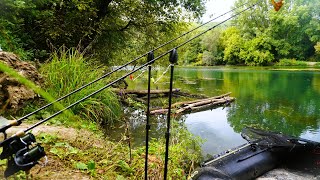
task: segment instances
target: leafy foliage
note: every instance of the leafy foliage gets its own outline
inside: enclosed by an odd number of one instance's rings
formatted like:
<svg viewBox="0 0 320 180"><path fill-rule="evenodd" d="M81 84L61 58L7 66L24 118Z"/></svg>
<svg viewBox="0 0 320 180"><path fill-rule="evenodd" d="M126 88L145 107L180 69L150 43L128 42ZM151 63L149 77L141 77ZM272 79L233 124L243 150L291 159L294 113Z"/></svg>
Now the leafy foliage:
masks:
<svg viewBox="0 0 320 180"><path fill-rule="evenodd" d="M318 40L320 18L319 20L319 10L320 5L319 1L315 1L291 1L286 3L279 12L275 12L268 4L263 1L249 1L253 3L258 2L254 9L241 14L240 16L233 21L233 25L239 29L243 38L247 41L252 41L248 47L256 46L258 41L260 41L260 45L259 49L264 55L260 57L266 56L263 61L266 61L261 65L283 58L307 59L314 55L314 49L313 47ZM244 0L238 0L236 5L248 1Z"/></svg>
<svg viewBox="0 0 320 180"><path fill-rule="evenodd" d="M63 0L19 0L15 1L7 0L0 1L0 42L4 50L16 52L23 49L27 56L33 56L39 58L47 57L47 53L51 51L51 44L55 47L59 47L63 45L67 47L75 47L79 45L83 48L89 47L87 53L97 54L104 57L104 62L110 62L110 58L116 52L121 51L136 40L141 40L140 37L145 36L149 39L157 40L157 33L168 33L176 23L181 22L186 18L192 19L200 17L204 9L204 0L175 0L171 1L147 0L140 1L136 0L71 0L67 1Z"/></svg>
<svg viewBox="0 0 320 180"><path fill-rule="evenodd" d="M284 5L278 12L274 11L273 6L265 1L253 0L237 0L235 4L235 8L248 2L247 7L256 4L253 8L242 13L234 19L228 28L219 33L216 29L202 37L202 51L196 50L193 46L189 46L187 50L188 54L193 54L184 57L184 62L192 62L196 61L203 65L227 64L253 65L271 65L278 62L281 59L295 59L317 61L319 60L316 49L319 41L320 19L319 9L320 5L319 1L312 0L310 1L291 1ZM240 12L243 8L239 8L234 13ZM199 56L201 59L194 58Z"/></svg>
<svg viewBox="0 0 320 180"><path fill-rule="evenodd" d="M307 66L307 63L303 61L298 61L294 59L282 59L274 65L279 66Z"/></svg>

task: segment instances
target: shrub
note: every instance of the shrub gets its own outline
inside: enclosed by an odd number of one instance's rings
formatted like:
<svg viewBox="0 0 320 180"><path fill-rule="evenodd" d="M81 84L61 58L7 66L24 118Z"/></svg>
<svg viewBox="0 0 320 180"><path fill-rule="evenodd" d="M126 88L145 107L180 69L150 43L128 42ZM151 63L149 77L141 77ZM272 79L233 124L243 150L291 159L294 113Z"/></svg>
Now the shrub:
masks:
<svg viewBox="0 0 320 180"><path fill-rule="evenodd" d="M275 64L275 66L307 66L307 63L303 61L298 61L295 59L281 59L280 61Z"/></svg>

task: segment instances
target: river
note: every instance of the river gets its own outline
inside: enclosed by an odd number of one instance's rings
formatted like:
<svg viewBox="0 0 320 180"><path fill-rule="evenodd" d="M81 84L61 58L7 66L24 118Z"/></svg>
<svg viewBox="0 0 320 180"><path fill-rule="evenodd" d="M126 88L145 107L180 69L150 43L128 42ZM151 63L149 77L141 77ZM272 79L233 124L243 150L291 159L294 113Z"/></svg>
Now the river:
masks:
<svg viewBox="0 0 320 180"><path fill-rule="evenodd" d="M177 67L174 73L174 88L179 88L183 91L211 96L232 92L231 96L237 99L228 107L221 107L206 111L185 115L181 117L182 121L191 133L205 139L205 141L202 146L203 156L212 155L228 149L245 143L240 134L242 129L247 126L251 126L272 131L281 132L285 134L320 142L320 69L284 69L248 67ZM137 111L135 116L131 119L131 124L134 140L136 144L143 144L145 139L144 129L145 125L143 119L145 119L142 112ZM165 123L165 117L151 118L152 126L150 135L154 138L164 137ZM139 77L137 80L129 82L129 87L133 89L147 89L145 78ZM153 84L151 88L166 89L169 87L168 81L169 71L157 84ZM163 73L164 69L153 72L155 77L159 77Z"/></svg>

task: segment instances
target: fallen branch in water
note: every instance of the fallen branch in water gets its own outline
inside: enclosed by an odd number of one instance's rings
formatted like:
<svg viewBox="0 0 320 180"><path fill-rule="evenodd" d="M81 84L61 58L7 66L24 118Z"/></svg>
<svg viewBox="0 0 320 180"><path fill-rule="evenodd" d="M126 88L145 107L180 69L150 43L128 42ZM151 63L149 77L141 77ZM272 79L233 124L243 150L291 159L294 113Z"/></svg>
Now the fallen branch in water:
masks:
<svg viewBox="0 0 320 180"><path fill-rule="evenodd" d="M232 93L227 93L222 95L204 99L200 99L192 101L190 101L178 102L172 105L172 110L173 114L180 114L184 113L191 112L199 111L209 109L215 106L220 105L227 105L231 102L235 100L235 98L228 96ZM166 114L168 111L167 107L163 109L159 109L153 110L149 113L153 115L156 114Z"/></svg>

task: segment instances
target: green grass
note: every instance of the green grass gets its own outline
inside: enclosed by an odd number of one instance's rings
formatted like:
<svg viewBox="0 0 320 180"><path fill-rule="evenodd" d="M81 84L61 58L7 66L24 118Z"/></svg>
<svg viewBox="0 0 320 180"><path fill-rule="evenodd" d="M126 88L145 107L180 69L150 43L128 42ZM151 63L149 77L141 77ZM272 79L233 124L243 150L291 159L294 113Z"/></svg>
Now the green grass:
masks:
<svg viewBox="0 0 320 180"><path fill-rule="evenodd" d="M62 163L59 163L66 167L58 167L60 168L71 169L74 171L79 171L94 179L116 179L120 177L124 179L143 179L144 176L145 146L131 149L132 155L131 159L129 155L130 150L127 144L127 138L123 138L120 142L116 143L109 141L105 141L103 137L98 134L91 134L83 131L83 135L90 136L90 141L88 141L87 137L81 135L74 139L62 139L58 136L47 134L41 134L40 136L41 142L47 150L48 154L51 159L56 159ZM195 137L181 124L174 122L172 128L172 132L170 140L170 146L168 170L168 179L186 179L194 170L197 165L200 161L201 152L200 145L201 141ZM149 145L149 159L148 176L152 179L163 179L164 158L165 148L165 139L152 139Z"/></svg>
<svg viewBox="0 0 320 180"><path fill-rule="evenodd" d="M101 132L92 132L84 130L75 131L71 128L68 129L70 134L62 134L58 132L65 132L64 127L55 131L37 133L37 140L45 149L49 162L46 167L44 167L39 170L39 166L35 166L31 171L32 179L57 179L55 174L58 172L61 179L61 175L66 179L144 179L145 146L131 149L132 156L130 158L127 132L121 135L124 137L118 142L109 141ZM200 161L201 151L200 146L201 140L191 134L187 129L185 125L173 121L172 132L170 139L168 173L168 179L173 179L186 180L195 169ZM165 144L165 138L160 139L152 139L149 144L148 175L150 179L163 179ZM26 174L21 171L8 179L27 179ZM7 165L6 160L0 160L0 171L3 172ZM0 174L0 180L4 177Z"/></svg>
<svg viewBox="0 0 320 180"><path fill-rule="evenodd" d="M40 179L55 173L57 168L68 176L70 172L78 172L80 176L84 177L88 176L93 179L142 179L144 176L144 165L145 147L139 147L132 149L132 159L129 155L128 138L123 134L123 138L117 143L112 142L105 138L102 131L97 128L97 123L110 123L115 120L118 120L122 112L123 112L116 96L111 92L106 90L88 99L71 109L74 114L79 114L81 118L91 120L76 122L74 118L62 115L52 119L48 122L55 124L71 125L75 127L81 126L82 129L77 137L68 138L63 134L56 134L44 133L37 136L38 140L45 148L51 163L47 169L35 173ZM102 70L93 63L87 59L75 49L66 50L62 48L60 50L52 54L51 59L41 67L41 72L45 77L46 83L44 87L46 90L45 94L49 94L55 98L49 98L49 101L62 96L99 77L102 75ZM179 124L173 120L172 131L172 135L170 138L171 147L170 145L168 175L169 179L187 179L187 177L194 169L199 162L201 156L200 139L195 138L186 128L183 123ZM153 179L162 179L163 175L165 144L165 138L160 139L152 139L149 148L149 176ZM62 101L61 105L66 106L104 86L110 80L102 80L94 85L90 86ZM56 109L51 108L39 114L44 118L51 115ZM26 175L21 172L12 178L26 179ZM6 166L6 162L0 160L0 170L3 171ZM29 106L27 111L31 111L36 108L35 104ZM88 129L94 133L83 130ZM32 88L32 83L28 83ZM21 78L19 81L25 81ZM45 91L39 91L34 87L40 93ZM3 64L4 69L8 72Z"/></svg>
<svg viewBox="0 0 320 180"><path fill-rule="evenodd" d="M307 63L304 61L299 61L295 59L279 59L281 60L274 65L277 66L307 66Z"/></svg>
<svg viewBox="0 0 320 180"><path fill-rule="evenodd" d="M45 87L48 93L57 98L69 93L82 86L102 76L103 71L96 64L84 57L84 55L75 49L71 49L67 50L63 47L51 54L50 61L43 65L40 70L45 77L46 82ZM79 115L85 119L97 122L101 124L111 123L116 120L121 116L122 110L116 95L107 89L85 100L72 108L73 113ZM73 103L91 93L101 88L107 84L107 80L102 80L91 85L61 101L63 105L67 106Z"/></svg>
<svg viewBox="0 0 320 180"><path fill-rule="evenodd" d="M35 84L34 83L23 76L16 71L5 64L1 62L0 63L0 71L4 72L9 76L16 79L18 82L33 90L34 92L38 94L44 99L45 99L47 103L53 102L55 99L48 93L40 87ZM54 103L54 107L59 110L63 109L65 107L58 102L56 103ZM68 117L70 117L72 115L69 111L65 111L64 114Z"/></svg>

